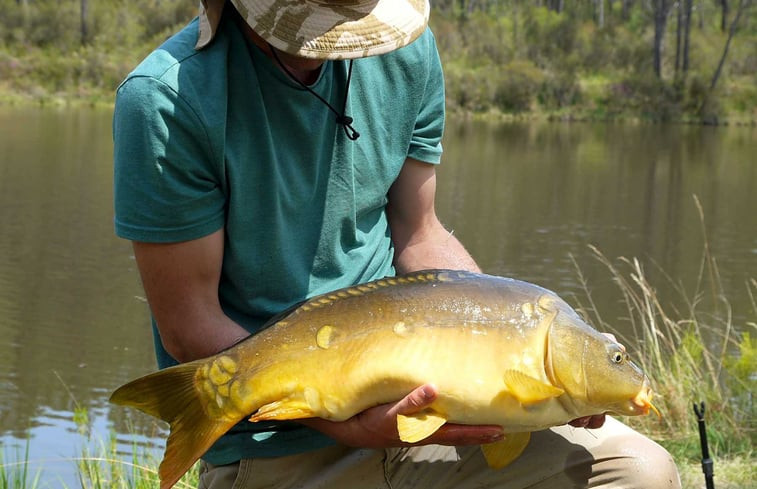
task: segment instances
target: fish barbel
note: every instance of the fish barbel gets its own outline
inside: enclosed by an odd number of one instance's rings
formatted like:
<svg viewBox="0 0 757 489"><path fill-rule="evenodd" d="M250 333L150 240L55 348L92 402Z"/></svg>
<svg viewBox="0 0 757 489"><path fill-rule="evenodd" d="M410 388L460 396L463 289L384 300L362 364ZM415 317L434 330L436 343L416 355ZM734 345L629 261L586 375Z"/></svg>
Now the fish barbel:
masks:
<svg viewBox="0 0 757 489"><path fill-rule="evenodd" d="M416 387L430 382L437 386L439 395L424 412L398 416L397 423L401 440L411 443L422 441L446 423L502 426L506 434L504 440L481 446L490 467L502 468L520 455L528 443L531 432L563 424L576 418L603 413L637 416L655 410L648 379L630 359L623 347L586 324L568 304L550 291L524 281L452 270L429 270L375 281L314 297L272 321L268 327L219 354L152 373L118 388L109 399L114 403L134 407L171 424L164 457L160 467L161 489L170 488L217 439L239 421L290 420L318 417L336 421L345 420L372 406L400 400Z"/></svg>

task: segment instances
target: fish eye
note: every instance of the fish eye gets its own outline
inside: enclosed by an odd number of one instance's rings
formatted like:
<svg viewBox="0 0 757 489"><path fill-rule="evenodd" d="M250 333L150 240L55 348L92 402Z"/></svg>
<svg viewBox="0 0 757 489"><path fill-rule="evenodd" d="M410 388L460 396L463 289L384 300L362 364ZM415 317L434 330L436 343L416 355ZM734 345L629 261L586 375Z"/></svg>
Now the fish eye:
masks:
<svg viewBox="0 0 757 489"><path fill-rule="evenodd" d="M613 353L612 354L611 358L614 363L619 364L623 361L625 357L622 351L617 351Z"/></svg>

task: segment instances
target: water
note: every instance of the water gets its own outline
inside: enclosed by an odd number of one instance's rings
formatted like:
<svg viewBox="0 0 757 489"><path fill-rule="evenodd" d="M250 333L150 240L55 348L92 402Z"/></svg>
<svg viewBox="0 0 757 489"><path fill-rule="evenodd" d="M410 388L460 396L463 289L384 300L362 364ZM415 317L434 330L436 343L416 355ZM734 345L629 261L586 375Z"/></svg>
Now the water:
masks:
<svg viewBox="0 0 757 489"><path fill-rule="evenodd" d="M72 418L76 406L88 411L91 429L106 441L110 430L126 434L129 422L149 431L149 420L122 418L123 414L110 410L106 400L114 385L150 368L154 363L149 345L148 317L128 243L116 239L112 231L112 149L109 111L5 110L0 112L0 269L0 370L0 439L7 460L26 448L27 437L33 468L44 467L43 478L53 487L76 487L74 458L87 443Z"/></svg>
<svg viewBox="0 0 757 489"><path fill-rule="evenodd" d="M655 278L661 297L675 300L674 285L664 280L663 272L692 295L696 289L705 242L717 260L722 286L734 310L737 325L755 317L745 282L757 276L757 131L753 128L722 128L676 125L587 124L509 124L454 123L447 132L445 166L440 172L438 212L468 247L483 269L492 273L517 277L543 285L566 297L584 295L577 278L575 261L586 277L599 308L608 313L605 320L624 314L607 268L595 259L588 247L593 244L609 259L638 257L648 274ZM622 334L626 325L609 320ZM700 202L705 218L701 221L695 198Z"/></svg>
<svg viewBox="0 0 757 489"><path fill-rule="evenodd" d="M573 260L582 268L605 320L623 315L608 273L592 256L587 245L594 244L610 258L638 256L649 270L655 262L690 291L696 283L705 234L718 263L724 290L733 308L736 328L754 318L745 283L757 275L757 164L757 131L753 128L713 128L648 125L450 123L445 141L445 162L439 170L437 211L487 272L517 277L547 286L569 299L582 294ZM86 446L94 449L113 435L122 454L130 453L133 444L159 453L163 434L150 419L132 411L108 406L107 396L117 386L154 368L147 310L129 244L114 237L112 227L112 150L109 110L0 108L0 332L0 441L6 462L23 455L28 442L32 471L41 468L44 485L78 487L74 460ZM89 414L84 426L92 436L89 440L74 420L74 410ZM705 214L704 233L692 195L698 196Z"/></svg>

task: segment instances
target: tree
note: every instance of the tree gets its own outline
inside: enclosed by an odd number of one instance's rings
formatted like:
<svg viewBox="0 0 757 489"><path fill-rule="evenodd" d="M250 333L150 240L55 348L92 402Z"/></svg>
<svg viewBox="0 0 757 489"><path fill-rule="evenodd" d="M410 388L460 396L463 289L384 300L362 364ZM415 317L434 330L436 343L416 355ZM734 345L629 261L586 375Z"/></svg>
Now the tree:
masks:
<svg viewBox="0 0 757 489"><path fill-rule="evenodd" d="M677 12L676 47L675 70L677 76L681 74L684 79L689 69L689 56L690 38L691 16L693 5L693 0L684 0L679 2L678 1Z"/></svg>
<svg viewBox="0 0 757 489"><path fill-rule="evenodd" d="M558 13L561 13L564 9L564 0L548 0L546 3L547 8Z"/></svg>
<svg viewBox="0 0 757 489"><path fill-rule="evenodd" d="M726 33L727 25L727 21L729 10L729 4L728 0L717 0L721 7L721 31Z"/></svg>
<svg viewBox="0 0 757 489"><path fill-rule="evenodd" d="M628 21L630 18L630 14L633 2L633 0L621 0L621 17L623 21Z"/></svg>
<svg viewBox="0 0 757 489"><path fill-rule="evenodd" d="M653 67L656 75L660 80L662 77L662 50L667 21L668 16L672 5L672 0L652 0L654 27L653 56Z"/></svg>
<svg viewBox="0 0 757 489"><path fill-rule="evenodd" d="M739 22L742 16L752 5L752 0L739 0L737 11L735 16L729 27L727 39L718 65L712 79L710 86L710 92L714 91L727 57L731 42L737 30Z"/></svg>
<svg viewBox="0 0 757 489"><path fill-rule="evenodd" d="M683 19L683 10L679 3L677 10L676 37L676 46L675 69L675 73L678 74L680 69L682 50L682 41Z"/></svg>
<svg viewBox="0 0 757 489"><path fill-rule="evenodd" d="M604 0L595 0L596 16L597 24L600 29L604 27L605 19L605 11Z"/></svg>
<svg viewBox="0 0 757 489"><path fill-rule="evenodd" d="M685 75L689 69L690 36L691 20L693 5L693 0L684 0L684 35L683 58L683 63L682 70Z"/></svg>
<svg viewBox="0 0 757 489"><path fill-rule="evenodd" d="M88 0L80 0L80 41L82 45L87 43L89 39L88 20Z"/></svg>

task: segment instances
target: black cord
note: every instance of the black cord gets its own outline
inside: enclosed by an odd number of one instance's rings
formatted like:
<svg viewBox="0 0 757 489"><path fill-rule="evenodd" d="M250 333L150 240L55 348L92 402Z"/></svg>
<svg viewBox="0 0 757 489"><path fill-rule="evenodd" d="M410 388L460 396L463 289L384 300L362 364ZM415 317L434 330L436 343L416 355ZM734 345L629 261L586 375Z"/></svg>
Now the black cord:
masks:
<svg viewBox="0 0 757 489"><path fill-rule="evenodd" d="M343 106L341 113L334 108L329 102L296 77L291 72L281 61L274 47L269 44L269 47L277 63L289 77L324 103L336 116L336 123L342 125L348 139L353 141L359 138L360 134L353 128L352 124L353 120L350 116L346 115L346 107L348 99L348 95L353 65L352 58L349 63L348 74Z"/></svg>

